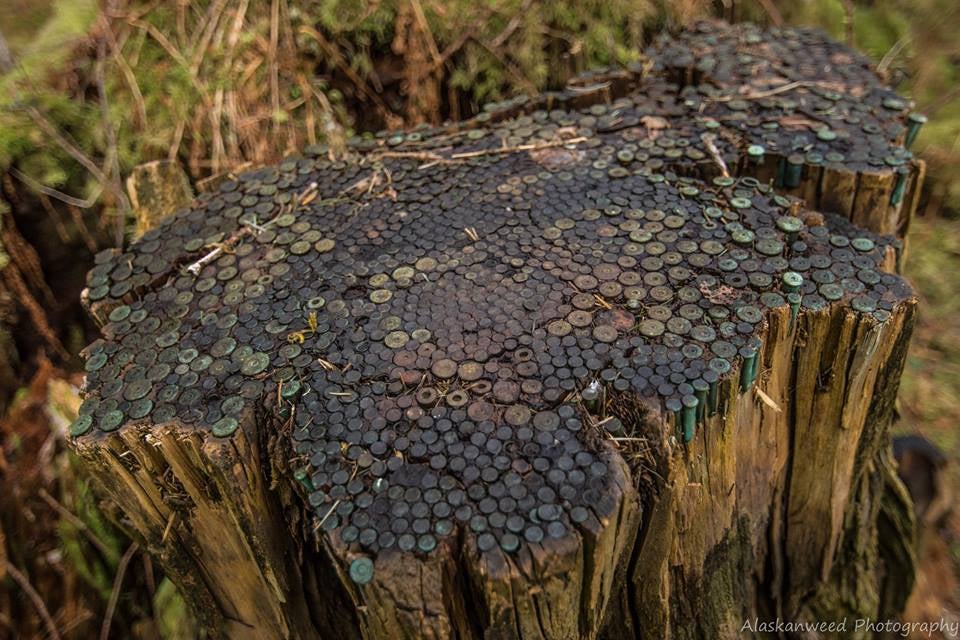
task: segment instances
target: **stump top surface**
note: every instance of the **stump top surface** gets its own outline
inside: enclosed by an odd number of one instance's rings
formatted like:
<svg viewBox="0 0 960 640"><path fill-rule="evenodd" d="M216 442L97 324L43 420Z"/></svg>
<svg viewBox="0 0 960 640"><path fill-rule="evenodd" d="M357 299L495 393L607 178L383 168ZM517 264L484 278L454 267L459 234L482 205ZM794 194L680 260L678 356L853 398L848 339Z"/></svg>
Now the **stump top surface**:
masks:
<svg viewBox="0 0 960 640"><path fill-rule="evenodd" d="M496 122L411 132L360 144L343 160L308 155L231 179L119 254L103 254L89 276L88 302L103 322L104 339L88 347L86 399L72 433L76 438L102 438L128 424L171 425L228 439L254 410L260 427L283 430L300 460L298 475L319 523L345 545L372 554L388 549L428 553L460 526L471 529L481 551L565 538L582 523L609 508L610 435L629 435L634 426L613 408L615 398L650 398L671 412L689 411L761 349L758 337L770 309L791 306L803 313L842 303L879 323L911 292L901 279L882 270L896 241L857 229L841 218L809 213L754 178L716 178L706 183L680 174L713 164L699 134L718 127L656 75L648 92L575 111L543 110ZM892 111L885 91L872 84L854 103L798 87L820 106L844 104L881 128L877 146L889 147L904 106ZM860 144L863 139L812 135L809 145ZM851 131L853 116L841 109L831 131ZM743 125L762 127L750 100ZM734 165L739 146L718 135ZM710 104L737 112L734 99Z"/></svg>

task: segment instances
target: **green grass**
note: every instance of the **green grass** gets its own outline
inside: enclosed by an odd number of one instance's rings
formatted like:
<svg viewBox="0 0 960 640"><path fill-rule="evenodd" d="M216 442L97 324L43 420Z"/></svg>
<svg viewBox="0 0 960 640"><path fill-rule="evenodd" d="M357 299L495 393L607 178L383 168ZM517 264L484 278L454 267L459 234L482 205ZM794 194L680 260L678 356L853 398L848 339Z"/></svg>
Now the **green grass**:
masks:
<svg viewBox="0 0 960 640"><path fill-rule="evenodd" d="M915 220L910 233L906 274L915 288L919 298L919 315L903 375L898 402L902 420L894 424L894 435L920 434L938 446L948 458L947 477L953 496L960 494L960 432L956 427L960 421L960 294L960 221L925 217ZM946 539L955 572L960 570L960 521L955 513L947 526L954 533ZM952 594L943 594L948 599Z"/></svg>
<svg viewBox="0 0 960 640"><path fill-rule="evenodd" d="M956 427L960 422L960 221L928 218L918 218L910 232L906 275L917 290L920 301L918 322L909 353L901 385L900 406L903 419L898 429L902 431L918 431L945 450L953 460L960 459L960 431Z"/></svg>

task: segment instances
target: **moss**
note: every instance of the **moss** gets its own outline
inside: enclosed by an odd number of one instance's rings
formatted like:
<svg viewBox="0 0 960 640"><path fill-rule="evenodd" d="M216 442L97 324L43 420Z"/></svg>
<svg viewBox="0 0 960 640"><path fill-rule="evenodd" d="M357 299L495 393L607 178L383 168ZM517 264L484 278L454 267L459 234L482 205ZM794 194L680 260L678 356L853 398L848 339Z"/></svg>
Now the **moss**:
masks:
<svg viewBox="0 0 960 640"><path fill-rule="evenodd" d="M195 640L198 636L198 629L192 622L189 611L183 598L170 580L165 578L158 585L153 601L154 617L160 637L166 640Z"/></svg>

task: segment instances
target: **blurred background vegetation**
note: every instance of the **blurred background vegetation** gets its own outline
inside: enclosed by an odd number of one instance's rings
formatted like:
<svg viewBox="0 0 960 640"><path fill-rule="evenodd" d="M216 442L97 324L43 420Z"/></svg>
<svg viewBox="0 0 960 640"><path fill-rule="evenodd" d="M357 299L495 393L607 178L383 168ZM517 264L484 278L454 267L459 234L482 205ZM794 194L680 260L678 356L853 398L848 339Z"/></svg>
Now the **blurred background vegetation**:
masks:
<svg viewBox="0 0 960 640"><path fill-rule="evenodd" d="M907 270L922 298L921 320L900 394L901 430L922 432L956 460L960 455L960 330L957 268L960 262L960 4L953 0L367 0L0 0L0 412L0 637L193 637L175 589L108 517L63 447L64 428L75 410L80 364L76 354L95 334L77 304L84 276L97 251L127 243L133 232L131 200L124 182L137 165L154 160L178 161L196 190L226 173L277 160L308 145L323 144L336 151L352 136L470 116L490 101L561 85L578 71L637 60L653 34L708 15L763 23L815 25L871 55L880 73L931 118L914 148L929 164L922 214L912 230ZM908 615L937 617L958 601L953 568L960 558L952 524L933 571L924 580Z"/></svg>

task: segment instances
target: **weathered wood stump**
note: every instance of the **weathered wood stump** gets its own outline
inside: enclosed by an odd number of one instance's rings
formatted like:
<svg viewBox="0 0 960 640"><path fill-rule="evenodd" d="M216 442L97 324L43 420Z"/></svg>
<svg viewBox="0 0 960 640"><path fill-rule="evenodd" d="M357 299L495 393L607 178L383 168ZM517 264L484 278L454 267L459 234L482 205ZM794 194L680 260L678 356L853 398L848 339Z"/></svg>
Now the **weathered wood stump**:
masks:
<svg viewBox="0 0 960 640"><path fill-rule="evenodd" d="M182 167L177 161L165 160L155 160L135 166L125 182L135 221L135 232L137 236L150 229L155 227L172 211L188 206L195 197L188 177Z"/></svg>
<svg viewBox="0 0 960 640"><path fill-rule="evenodd" d="M902 240L920 179L902 143L912 135L907 103L879 84L863 59L807 30L764 31L709 23L686 35L658 43L646 65L579 78L566 91L495 105L472 121L355 141L347 158L330 159L322 148L223 183L121 253L100 255L84 297L105 338L88 347L86 400L72 432L76 449L134 530L186 594L201 624L225 637L366 638L733 638L748 618L827 619L895 614L910 589L912 520L902 487L891 469L888 426L917 300L895 271Z"/></svg>

